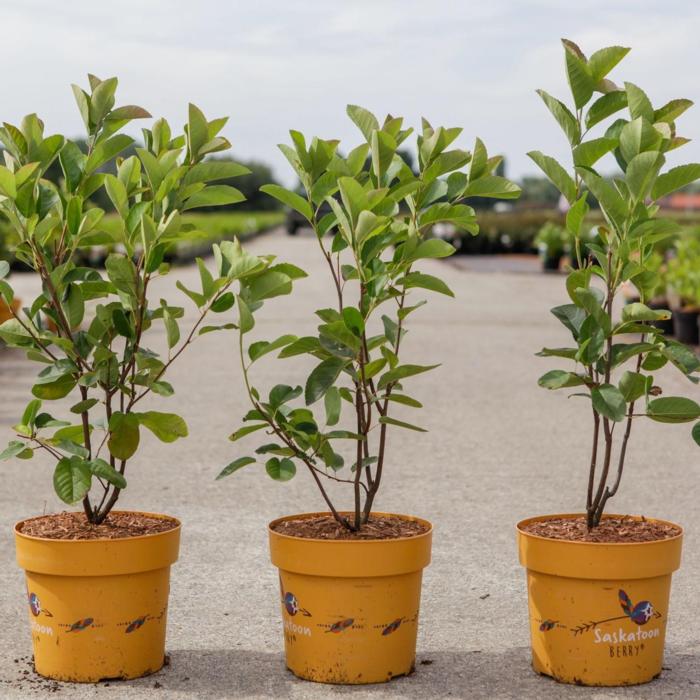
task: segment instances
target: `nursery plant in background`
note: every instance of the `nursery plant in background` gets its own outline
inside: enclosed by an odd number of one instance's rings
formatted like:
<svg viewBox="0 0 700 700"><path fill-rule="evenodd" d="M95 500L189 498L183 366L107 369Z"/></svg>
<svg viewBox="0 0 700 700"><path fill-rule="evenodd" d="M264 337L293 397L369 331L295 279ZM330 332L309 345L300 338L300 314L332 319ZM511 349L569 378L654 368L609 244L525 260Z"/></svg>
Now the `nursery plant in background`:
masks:
<svg viewBox="0 0 700 700"><path fill-rule="evenodd" d="M562 258L567 251L567 236L565 230L560 226L552 222L548 222L541 228L536 237L534 242L538 249L544 271L558 271Z"/></svg>
<svg viewBox="0 0 700 700"><path fill-rule="evenodd" d="M6 123L0 131L6 166L0 166L0 206L20 240L15 254L41 278L41 294L0 326L0 337L8 346L21 349L41 367L24 414L14 428L16 435L0 457L30 459L38 452L47 454L54 465L53 484L58 497L67 504L82 503L82 514L66 513L27 520L15 526L18 561L26 571L37 672L56 679L93 682L105 677L135 677L159 669L163 663L169 570L178 553L180 522L166 516L112 511L127 483L127 465L136 459L144 430L168 444L188 435L186 423L178 414L150 410L149 396L169 397L175 390L165 378L174 361L201 334L230 325L203 325L207 315L225 313L235 301L229 286L243 274L263 278L270 261L247 257L233 241L216 246L217 270L213 276L199 259L202 292L180 288L199 308L195 323L180 331L184 309L157 295L159 279L169 273L162 257L171 246L199 235L181 222L181 213L194 208L241 201L242 195L234 187L211 183L248 172L233 162L205 162L205 156L229 148L228 140L218 135L227 119L209 120L192 104L184 134L174 135L164 119L143 130L144 145L128 158L118 157L134 140L120 131L129 121L151 116L138 106L115 107L116 78L102 80L90 75L90 92L72 86L89 137L87 153L61 135L45 136L43 121L29 114L18 127ZM124 251L108 256L104 272L75 264L81 249L106 242ZM117 212L119 225L101 229L104 211L89 204L91 194L103 187ZM58 158L64 177L60 188L43 178L44 171ZM0 279L0 294L13 309L14 291L5 279ZM150 343L166 336L167 354L159 354ZM62 399L60 416L45 404ZM0 263L0 278L7 276L8 265Z"/></svg>
<svg viewBox="0 0 700 700"><path fill-rule="evenodd" d="M235 441L258 430L264 437L254 456L240 456L223 470L221 477L258 462L274 480L287 481L301 468L312 478L328 512L293 516L272 522L270 529L272 560L279 567L288 666L296 675L312 680L349 683L380 682L409 672L414 664L421 572L430 559L431 525L421 518L373 513L373 508L386 469L390 468L388 436L403 431L425 431L405 415L422 404L408 393L411 379L438 366L403 361L408 324L430 292L453 296L445 281L420 269L426 259L445 258L455 251L448 242L428 236L436 222L450 222L475 234L479 230L473 209L462 201L471 196L516 198L520 190L511 182L492 173L502 159L489 156L478 138L472 152L450 147L462 131L457 128L434 128L424 120L417 142L418 173L414 173L398 153L412 133L399 118L389 116L381 123L366 109L350 105L347 113L365 138L362 144L342 153L337 140L307 139L292 130L292 145L279 146L303 184L304 196L273 184L262 189L302 215L314 233L328 273L330 307L317 310L318 334L299 337L292 335L246 343L260 305L257 287L243 284L238 309L241 365L252 408L231 438ZM252 366L273 350L283 359L300 356L312 359L314 366L303 385L279 384L264 392L252 378ZM341 507L329 485L343 486L350 506Z"/></svg>
<svg viewBox="0 0 700 700"><path fill-rule="evenodd" d="M676 306L673 310L674 334L679 341L695 345L700 344L700 338L698 324L700 313L700 237L696 234L685 234L677 243L674 256L668 263L667 283Z"/></svg>
<svg viewBox="0 0 700 700"><path fill-rule="evenodd" d="M586 515L536 517L518 524L521 560L528 569L534 668L563 681L599 685L633 684L647 681L660 674L671 576L680 563L681 528L662 521L603 515L606 507L621 485L633 423L649 420L666 423L692 422L700 418L700 406L692 399L664 394L657 372L667 365L696 383L700 362L689 348L666 337L652 322L670 317L670 311L651 309L648 304L658 288L660 271L652 258L655 244L680 231L677 222L658 216L658 199L700 178L700 163L665 168L666 154L688 141L676 134L676 119L692 105L680 98L655 109L643 90L630 82L619 88L606 76L629 50L621 47L605 47L587 58L575 44L564 39L565 64L574 104L572 108L543 91L538 92L570 143L573 165L568 169L540 151L529 154L570 203L565 225L574 238L579 269L569 272L566 282L567 302L551 311L573 336L570 347L544 348L540 355L574 363L570 369L552 369L539 379L540 387L563 390L591 404L592 442L586 493ZM590 259L584 260L580 252L580 231L591 194L599 203L606 223L598 228L598 242L589 244ZM638 289L639 301L617 309L616 296L626 280ZM598 161L611 152L622 174L607 179ZM635 644L633 653L623 654L626 639ZM700 423L692 431L700 443Z"/></svg>

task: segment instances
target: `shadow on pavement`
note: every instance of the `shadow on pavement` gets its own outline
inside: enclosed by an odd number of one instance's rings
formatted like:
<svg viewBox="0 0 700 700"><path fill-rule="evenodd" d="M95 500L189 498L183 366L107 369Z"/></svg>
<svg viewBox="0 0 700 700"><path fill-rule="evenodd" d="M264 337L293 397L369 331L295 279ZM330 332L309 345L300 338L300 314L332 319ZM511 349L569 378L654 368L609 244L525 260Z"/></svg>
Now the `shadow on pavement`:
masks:
<svg viewBox="0 0 700 700"><path fill-rule="evenodd" d="M610 689L567 686L537 675L530 669L529 648L520 647L498 652L468 651L429 651L419 655L416 674L386 684L363 686L329 686L301 682L285 669L282 654L236 649L171 651L170 666L158 674L129 684L142 687L155 687L181 695L213 699L257 697L281 698L293 696L322 698L349 694L377 697L500 699L517 699L558 700L562 698L634 698L654 700L659 697L700 698L699 658L691 654L671 651L667 654L666 670L662 678L644 686Z"/></svg>

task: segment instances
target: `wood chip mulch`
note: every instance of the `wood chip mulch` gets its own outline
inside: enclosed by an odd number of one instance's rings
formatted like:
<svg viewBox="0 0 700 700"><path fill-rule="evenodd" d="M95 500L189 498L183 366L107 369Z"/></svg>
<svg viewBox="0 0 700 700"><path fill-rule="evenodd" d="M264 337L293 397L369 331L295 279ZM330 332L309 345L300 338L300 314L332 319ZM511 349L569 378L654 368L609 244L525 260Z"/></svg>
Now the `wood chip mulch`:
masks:
<svg viewBox="0 0 700 700"><path fill-rule="evenodd" d="M41 516L25 521L21 529L22 533L30 536L60 540L118 539L161 533L177 527L177 522L169 518L157 518L137 513L120 512L116 513L110 513L105 521L99 525L94 525L89 523L84 513L64 513Z"/></svg>
<svg viewBox="0 0 700 700"><path fill-rule="evenodd" d="M317 517L286 520L279 523L272 529L281 534L310 539L339 540L377 540L394 539L417 536L424 533L428 530L422 523L404 519L394 516L371 516L367 524L363 525L359 532L352 532L336 521L331 514Z"/></svg>
<svg viewBox="0 0 700 700"><path fill-rule="evenodd" d="M681 529L673 525L625 516L604 518L598 526L589 531L585 517L551 519L531 523L521 528L528 533L547 538L580 542L615 543L627 543L648 542L662 540L677 536L681 533Z"/></svg>

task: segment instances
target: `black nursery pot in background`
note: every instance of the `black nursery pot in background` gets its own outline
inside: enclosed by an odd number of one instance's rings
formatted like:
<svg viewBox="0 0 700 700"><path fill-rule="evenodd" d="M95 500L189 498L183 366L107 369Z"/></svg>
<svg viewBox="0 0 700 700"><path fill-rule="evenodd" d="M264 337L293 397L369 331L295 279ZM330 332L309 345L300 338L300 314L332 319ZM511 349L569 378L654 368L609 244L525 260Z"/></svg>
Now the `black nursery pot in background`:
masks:
<svg viewBox="0 0 700 700"><path fill-rule="evenodd" d="M700 312L700 309L678 309L673 311L673 317L674 335L679 342L690 345L696 345L700 344L700 329L698 324Z"/></svg>
<svg viewBox="0 0 700 700"><path fill-rule="evenodd" d="M668 336L674 335L674 322L672 317L671 319L655 321L651 322L651 325L663 331ZM666 299L661 299L657 300L653 300L648 303L648 307L654 310L669 309L668 302Z"/></svg>

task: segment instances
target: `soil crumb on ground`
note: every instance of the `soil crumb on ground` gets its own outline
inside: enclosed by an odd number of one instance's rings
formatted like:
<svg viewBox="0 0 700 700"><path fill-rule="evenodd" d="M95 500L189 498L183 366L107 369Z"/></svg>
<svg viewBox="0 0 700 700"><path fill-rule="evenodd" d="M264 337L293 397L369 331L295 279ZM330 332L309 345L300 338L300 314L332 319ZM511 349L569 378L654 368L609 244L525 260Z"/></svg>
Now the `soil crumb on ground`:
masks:
<svg viewBox="0 0 700 700"><path fill-rule="evenodd" d="M20 531L29 536L61 540L120 539L161 533L174 529L179 524L171 518L159 518L137 513L120 512L110 513L105 521L99 525L94 525L88 522L84 513L63 513L35 517L24 522Z"/></svg>
<svg viewBox="0 0 700 700"><path fill-rule="evenodd" d="M657 541L671 538L681 534L681 529L674 525L634 518L630 516L604 518L598 526L589 531L585 516L574 518L558 518L529 523L521 529L530 534L553 539L586 542L611 543L631 543Z"/></svg>
<svg viewBox="0 0 700 700"><path fill-rule="evenodd" d="M273 528L275 532L286 535L311 539L338 540L377 540L394 539L418 536L426 532L428 528L422 523L393 516L371 516L366 524L362 526L359 532L352 532L335 520L331 514L327 515L287 520L277 523Z"/></svg>

